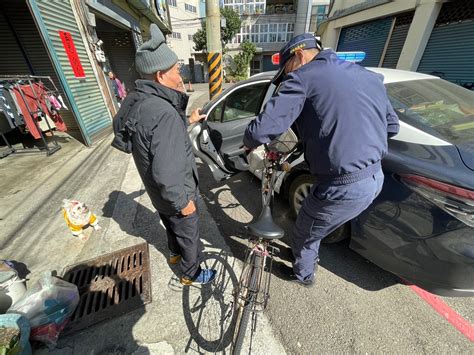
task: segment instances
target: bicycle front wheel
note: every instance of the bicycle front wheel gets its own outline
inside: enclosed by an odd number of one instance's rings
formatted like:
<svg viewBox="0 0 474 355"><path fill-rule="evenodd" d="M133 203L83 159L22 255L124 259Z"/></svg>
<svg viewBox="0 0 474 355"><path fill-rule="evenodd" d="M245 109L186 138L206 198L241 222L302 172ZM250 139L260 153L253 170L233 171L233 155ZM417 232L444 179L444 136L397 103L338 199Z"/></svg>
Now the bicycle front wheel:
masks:
<svg viewBox="0 0 474 355"><path fill-rule="evenodd" d="M233 348L232 354L240 354L250 318L251 315L255 307L255 304L258 292L259 283L261 268L262 268L261 263L262 256L255 254L250 255L252 259L247 266L251 268L250 273L245 274L245 268L242 273L243 278L240 283L239 288L240 286L238 297L243 299L242 303L237 299L236 305L237 307L237 318L236 327L234 335Z"/></svg>

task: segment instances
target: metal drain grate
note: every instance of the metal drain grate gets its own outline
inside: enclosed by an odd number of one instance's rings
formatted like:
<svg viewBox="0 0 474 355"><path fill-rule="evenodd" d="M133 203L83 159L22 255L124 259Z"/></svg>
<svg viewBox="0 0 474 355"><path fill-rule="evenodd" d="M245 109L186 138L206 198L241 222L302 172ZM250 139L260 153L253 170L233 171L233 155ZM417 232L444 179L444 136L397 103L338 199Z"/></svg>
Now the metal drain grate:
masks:
<svg viewBox="0 0 474 355"><path fill-rule="evenodd" d="M70 334L107 319L119 316L141 307L145 304L151 302L151 282L148 244L144 243L70 266L65 269L63 279L78 286L80 297L79 303L64 333Z"/></svg>

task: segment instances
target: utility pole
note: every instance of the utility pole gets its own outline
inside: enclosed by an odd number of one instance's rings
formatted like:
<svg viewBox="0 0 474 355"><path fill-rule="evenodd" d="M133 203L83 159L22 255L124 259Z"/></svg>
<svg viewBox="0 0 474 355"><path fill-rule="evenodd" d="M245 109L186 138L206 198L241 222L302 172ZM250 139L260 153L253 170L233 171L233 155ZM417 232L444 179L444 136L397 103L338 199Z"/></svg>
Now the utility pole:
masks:
<svg viewBox="0 0 474 355"><path fill-rule="evenodd" d="M219 4L219 0L206 0L206 22L207 44L207 49L208 53L207 56L209 79L209 94L211 99L222 91L222 55L220 11Z"/></svg>

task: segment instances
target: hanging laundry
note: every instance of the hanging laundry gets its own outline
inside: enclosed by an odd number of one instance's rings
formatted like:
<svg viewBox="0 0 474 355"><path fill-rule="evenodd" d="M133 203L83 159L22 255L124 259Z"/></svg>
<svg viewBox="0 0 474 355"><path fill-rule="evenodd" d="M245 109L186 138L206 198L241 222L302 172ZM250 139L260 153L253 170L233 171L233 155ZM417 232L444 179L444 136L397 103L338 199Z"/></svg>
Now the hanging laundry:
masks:
<svg viewBox="0 0 474 355"><path fill-rule="evenodd" d="M22 113L26 126L30 134L36 139L41 139L41 133L37 125L38 121L36 117L37 107L36 100L33 98L27 98L24 94L20 85L14 85L13 92L16 98L18 104Z"/></svg>
<svg viewBox="0 0 474 355"><path fill-rule="evenodd" d="M0 84L0 109L4 112L7 119L11 127L15 128L19 126L24 125L24 121L20 114L16 103L12 95L8 89L8 87Z"/></svg>
<svg viewBox="0 0 474 355"><path fill-rule="evenodd" d="M48 98L51 104L56 110L60 110L62 107L61 103L58 100L54 95L50 95Z"/></svg>
<svg viewBox="0 0 474 355"><path fill-rule="evenodd" d="M28 94L30 91L40 104L40 108L46 117L52 119L56 128L60 131L66 131L67 129L66 125L57 111L52 112L47 104L48 98L47 92L45 87L42 82L37 82L32 84L33 89L31 89L31 86L27 85L25 89Z"/></svg>
<svg viewBox="0 0 474 355"><path fill-rule="evenodd" d="M65 104L63 99L61 95L58 95L57 100L58 98L58 100L61 104L61 105L64 109L69 110L67 106Z"/></svg>
<svg viewBox="0 0 474 355"><path fill-rule="evenodd" d="M39 139L41 135L39 130L45 131L48 130L54 126L61 131L66 131L67 128L64 122L58 113L52 114L49 110L46 104L45 98L47 95L43 83L39 82L39 83L16 85L14 89L14 93L16 97L25 121L27 127L30 133L35 139ZM45 120L53 120L49 124Z"/></svg>

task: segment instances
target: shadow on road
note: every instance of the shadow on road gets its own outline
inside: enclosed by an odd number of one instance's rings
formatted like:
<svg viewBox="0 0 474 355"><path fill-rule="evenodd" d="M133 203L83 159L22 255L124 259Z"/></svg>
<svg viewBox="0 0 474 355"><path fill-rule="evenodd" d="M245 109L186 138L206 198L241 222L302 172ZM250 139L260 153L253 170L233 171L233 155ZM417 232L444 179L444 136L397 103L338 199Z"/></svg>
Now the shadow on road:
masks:
<svg viewBox="0 0 474 355"><path fill-rule="evenodd" d="M179 279L180 274L179 267L170 267L174 274L167 286L173 291L182 292L183 311L185 320L190 336L185 351L194 351L199 353L218 352L225 352L230 346L236 319L233 310L234 299L233 292L237 287L238 281L235 271L235 259L222 250L218 253L204 253L203 267L217 270L217 277L211 284L185 287L180 284ZM109 195L109 199L102 209L104 217L113 218L127 234L142 238L168 259L169 253L165 229L160 223L159 214L134 200L146 191L140 190L129 194L119 191L114 191ZM200 238L205 241L212 250L220 247L202 232ZM125 205L123 214L114 210L117 203ZM130 212L136 210L136 214L131 219ZM200 224L207 223L202 218Z"/></svg>
<svg viewBox="0 0 474 355"><path fill-rule="evenodd" d="M209 169L202 164L198 164L201 181L200 189L209 210L216 221L221 233L235 256L242 260L245 255L245 225L260 213L260 181L249 173L241 173L223 182L215 182ZM351 250L347 240L336 244L322 244L320 250L321 261L320 266L349 282L354 284L363 289L370 291L377 291L391 286L398 283L397 277L381 269ZM274 261L273 274L279 278L283 278L279 271L279 264L291 265L292 256L291 247L291 238L294 221L290 216L288 202L276 195L274 203L273 214L275 222L285 230L285 237L276 243L280 250L277 260ZM236 236L242 239L235 238L231 236Z"/></svg>
<svg viewBox="0 0 474 355"><path fill-rule="evenodd" d="M146 193L144 189L127 194L121 191L112 191L109 196L108 200L103 207L102 212L104 217L112 218L120 227L123 231L129 235L141 238L151 245L167 259L169 256L169 250L167 244L166 232L160 221L160 217L158 213L135 201L136 198ZM117 202L121 205L120 210L125 213L114 213ZM135 215L131 219L130 212L136 211ZM170 268L179 277L176 268Z"/></svg>

